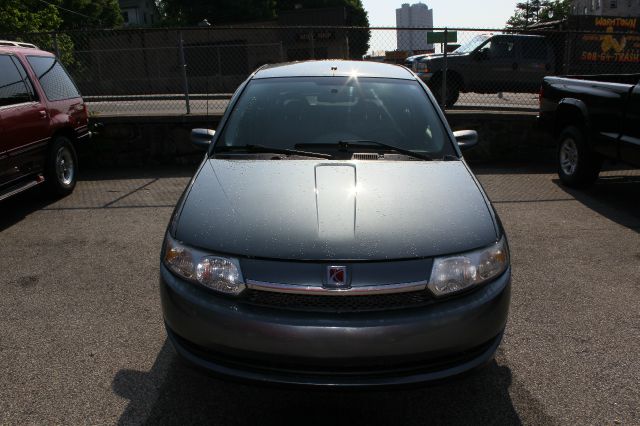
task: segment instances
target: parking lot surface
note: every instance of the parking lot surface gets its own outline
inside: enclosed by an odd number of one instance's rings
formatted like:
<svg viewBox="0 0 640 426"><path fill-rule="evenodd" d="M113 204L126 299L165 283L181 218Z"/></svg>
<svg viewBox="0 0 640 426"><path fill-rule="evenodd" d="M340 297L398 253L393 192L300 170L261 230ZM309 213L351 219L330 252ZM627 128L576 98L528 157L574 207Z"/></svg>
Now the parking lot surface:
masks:
<svg viewBox="0 0 640 426"><path fill-rule="evenodd" d="M509 236L513 271L512 305L505 338L494 362L479 372L455 380L419 388L372 391L297 390L233 383L202 375L180 364L167 341L161 315L157 281L160 244L173 207L193 170L133 170L85 173L72 196L53 202L44 200L37 190L0 203L0 366L0 424L159 424L379 424L640 424L640 181L640 171L609 171L593 188L583 191L565 190L551 171L511 167L479 167L476 174L493 200Z"/></svg>
<svg viewBox="0 0 640 426"><path fill-rule="evenodd" d="M104 116L123 116L127 117L133 115L149 116L166 115L181 115L186 113L186 107L185 100L169 100L151 95L147 100L134 100L102 101L95 99L87 102L88 108L93 117ZM463 93L455 105L455 109L468 109L472 110L479 109L518 109L535 110L538 106L538 94L524 93L507 93L493 94ZM191 114L208 115L223 115L230 101L223 99L203 100L198 98L189 100ZM167 95L164 97L175 97L180 95Z"/></svg>

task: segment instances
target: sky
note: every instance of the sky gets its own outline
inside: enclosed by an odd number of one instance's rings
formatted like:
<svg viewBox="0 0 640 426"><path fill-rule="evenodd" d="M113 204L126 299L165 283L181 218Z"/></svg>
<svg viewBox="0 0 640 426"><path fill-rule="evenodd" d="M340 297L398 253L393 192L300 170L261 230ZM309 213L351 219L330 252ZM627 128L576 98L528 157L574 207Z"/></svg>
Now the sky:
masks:
<svg viewBox="0 0 640 426"><path fill-rule="evenodd" d="M452 27L477 28L481 27L488 28L503 28L508 18L513 14L517 0L422 0L421 2L434 10L434 27ZM395 9L400 7L404 3L419 3L415 0L361 0L365 9L368 13L371 26L395 26Z"/></svg>
<svg viewBox="0 0 640 426"><path fill-rule="evenodd" d="M513 13L518 0L422 0L428 7L434 10L434 27L481 28L491 29L496 28L504 28L506 22ZM395 10L405 3L413 4L420 2L417 0L361 0L365 9L368 13L370 26L375 27L395 27ZM396 31L378 31L373 33L370 42L370 51L391 50L396 50ZM464 42L477 33L464 33L458 35L458 42Z"/></svg>

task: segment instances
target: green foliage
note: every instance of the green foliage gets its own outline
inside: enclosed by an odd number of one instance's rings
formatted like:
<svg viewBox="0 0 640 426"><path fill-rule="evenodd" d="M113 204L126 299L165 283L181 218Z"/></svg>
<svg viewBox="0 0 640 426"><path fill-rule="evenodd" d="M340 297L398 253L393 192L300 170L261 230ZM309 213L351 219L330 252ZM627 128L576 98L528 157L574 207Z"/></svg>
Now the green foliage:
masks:
<svg viewBox="0 0 640 426"><path fill-rule="evenodd" d="M69 67L77 63L74 57L74 42L70 36L59 31L83 28L112 28L122 25L122 18L118 1L114 0L48 0L44 2L37 0L0 0L0 36L16 40L33 43L42 49L58 53L62 62ZM51 33L56 32L55 38Z"/></svg>
<svg viewBox="0 0 640 426"><path fill-rule="evenodd" d="M275 19L278 11L294 10L298 4L305 9L336 7L345 7L346 13L345 25L369 28L368 16L360 0L218 0L214 2L207 0L160 0L159 4L164 20L163 24L169 26L177 26L182 25L189 26L196 25L204 19L214 25L220 25L254 21ZM350 30L348 33L351 58L361 58L368 50L371 33L367 28L360 30Z"/></svg>
<svg viewBox="0 0 640 426"><path fill-rule="evenodd" d="M123 22L118 0L62 0L57 3L64 8L60 10L60 14L63 19L60 29L108 28L112 28L121 26ZM66 11L63 9L67 9L76 12L76 13Z"/></svg>
<svg viewBox="0 0 640 426"><path fill-rule="evenodd" d="M172 25L185 25L189 26L196 25L204 19L206 19L212 24L224 24L260 20L267 20L276 18L276 0L217 0L213 2L209 0L160 0L159 6L165 17L165 24Z"/></svg>
<svg viewBox="0 0 640 426"><path fill-rule="evenodd" d="M540 22L544 22L567 19L571 12L571 0L557 0L555 1L550 1L546 2L546 7L542 8L540 12Z"/></svg>
<svg viewBox="0 0 640 426"><path fill-rule="evenodd" d="M569 15L571 6L571 0L528 0L530 1L517 3L515 12L509 19L506 25L508 29L525 29L534 24L566 19Z"/></svg>
<svg viewBox="0 0 640 426"><path fill-rule="evenodd" d="M35 0L0 0L0 15L4 18L0 20L0 38L7 38L36 44L40 48L54 52L55 48L54 40L49 33L58 29L62 23L62 18L59 13L59 9L52 5L47 5ZM58 49L64 59L72 61L73 42L67 37L58 40Z"/></svg>
<svg viewBox="0 0 640 426"><path fill-rule="evenodd" d="M55 6L43 4L37 0L0 0L0 33L7 34L12 34L30 32L42 32L55 30L61 25L62 21L59 11Z"/></svg>
<svg viewBox="0 0 640 426"><path fill-rule="evenodd" d="M0 33L22 33L45 32L83 28L112 28L122 25L122 18L118 0L50 0L43 2L36 0L0 0Z"/></svg>

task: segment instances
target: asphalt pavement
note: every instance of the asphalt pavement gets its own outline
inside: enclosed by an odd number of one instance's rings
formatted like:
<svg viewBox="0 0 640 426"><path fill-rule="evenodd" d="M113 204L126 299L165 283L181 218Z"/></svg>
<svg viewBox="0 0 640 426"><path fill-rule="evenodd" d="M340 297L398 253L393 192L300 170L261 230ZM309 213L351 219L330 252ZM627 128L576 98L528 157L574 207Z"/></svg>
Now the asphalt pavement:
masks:
<svg viewBox="0 0 640 426"><path fill-rule="evenodd" d="M428 424L640 424L640 171L609 171L593 188L583 191L564 190L551 171L513 167L480 167L476 173L493 200L509 236L513 271L512 305L505 338L494 361L487 368L463 378L424 387L376 391L294 390L233 383L199 374L182 365L167 342L161 315L157 280L160 244L173 207L193 170L129 170L85 173L72 196L56 201L45 201L37 189L0 204L0 366L0 424L214 424L218 425L271 424L419 425Z"/></svg>

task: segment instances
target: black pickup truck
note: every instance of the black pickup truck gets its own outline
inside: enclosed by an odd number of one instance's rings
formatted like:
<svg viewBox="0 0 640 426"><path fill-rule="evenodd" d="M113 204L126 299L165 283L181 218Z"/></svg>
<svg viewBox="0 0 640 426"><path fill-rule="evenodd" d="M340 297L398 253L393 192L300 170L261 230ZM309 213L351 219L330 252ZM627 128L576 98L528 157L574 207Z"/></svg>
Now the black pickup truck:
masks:
<svg viewBox="0 0 640 426"><path fill-rule="evenodd" d="M603 160L608 159L624 162L640 168L640 74L557 77L545 77L540 94L540 124L558 139L558 171L561 181L568 186L578 187L590 185L597 179Z"/></svg>
<svg viewBox="0 0 640 426"><path fill-rule="evenodd" d="M448 55L446 65L446 85L447 93L446 106L449 107L456 103L461 92L489 93L508 92L538 92L543 76L556 74L556 59L552 45L545 37L537 35L509 34L484 34L476 36ZM443 73L445 62L442 54L429 54L407 58L405 65L414 71L428 85L438 100L441 99Z"/></svg>

